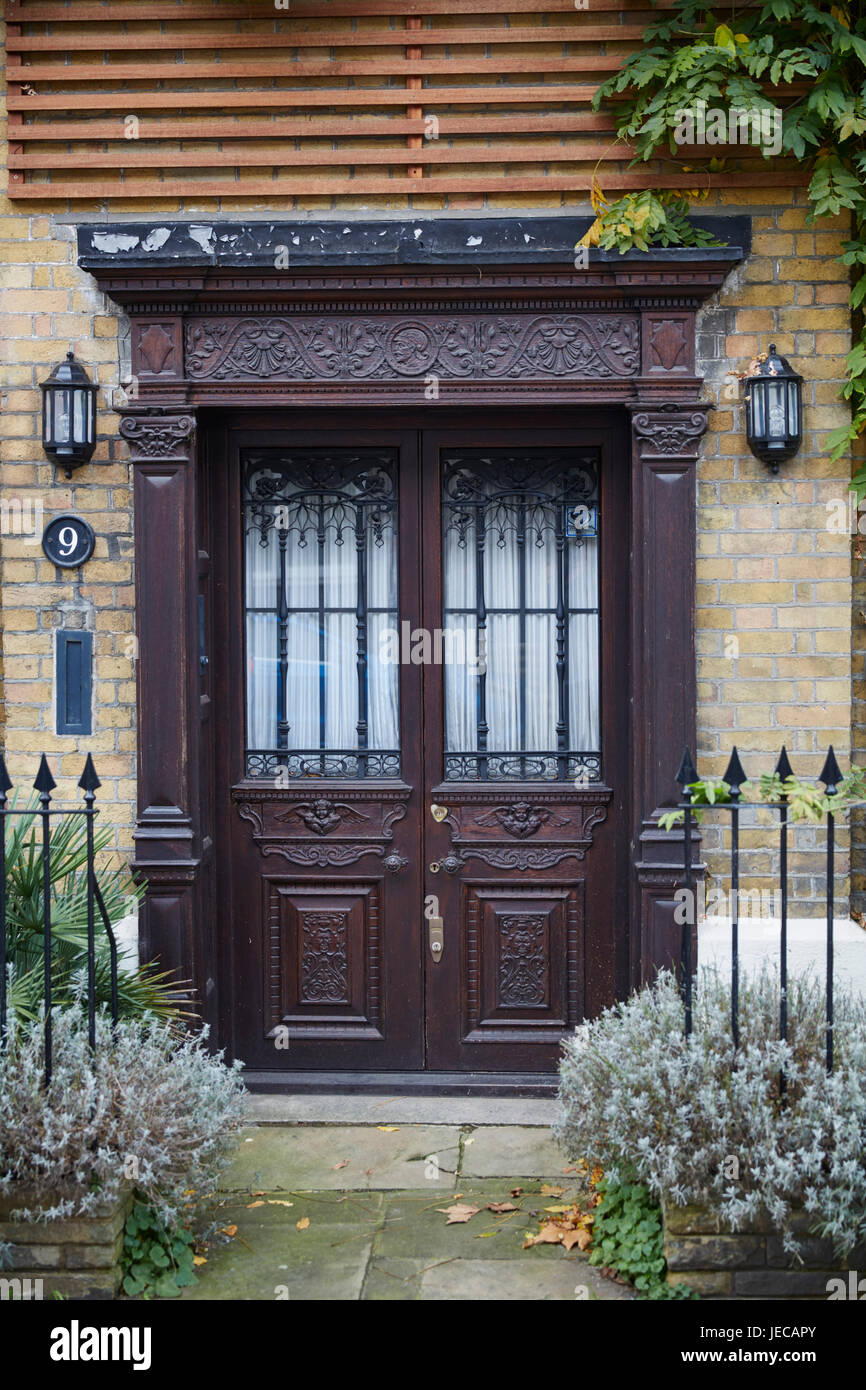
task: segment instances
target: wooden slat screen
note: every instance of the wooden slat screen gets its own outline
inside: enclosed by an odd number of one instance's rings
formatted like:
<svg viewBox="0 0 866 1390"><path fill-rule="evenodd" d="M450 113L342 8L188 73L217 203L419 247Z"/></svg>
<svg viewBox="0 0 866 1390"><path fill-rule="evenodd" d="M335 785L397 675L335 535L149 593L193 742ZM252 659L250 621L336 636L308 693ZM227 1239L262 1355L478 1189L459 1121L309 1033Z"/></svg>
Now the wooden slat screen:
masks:
<svg viewBox="0 0 866 1390"><path fill-rule="evenodd" d="M285 10L268 0L159 3L131 0L91 3L6 0L10 129L10 197L21 200L235 198L275 202L295 198L486 195L587 192L595 172L608 192L646 186L682 186L684 179L675 162L661 160L629 171L630 148L614 139L612 114L593 114L590 103L597 85L637 46L652 12L647 0L588 0L588 10L570 0L363 0L293 0ZM736 171L710 175L700 165L725 150L708 146L694 150L694 185L790 186L793 172L767 166L753 150L735 150Z"/></svg>

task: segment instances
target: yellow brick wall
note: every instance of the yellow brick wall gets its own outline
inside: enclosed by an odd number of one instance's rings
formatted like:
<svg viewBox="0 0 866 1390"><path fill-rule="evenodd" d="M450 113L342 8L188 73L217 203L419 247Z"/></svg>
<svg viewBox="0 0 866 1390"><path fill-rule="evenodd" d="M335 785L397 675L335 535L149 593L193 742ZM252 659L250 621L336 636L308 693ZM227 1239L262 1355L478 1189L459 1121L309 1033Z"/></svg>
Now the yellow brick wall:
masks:
<svg viewBox="0 0 866 1390"><path fill-rule="evenodd" d="M846 217L808 227L806 197L773 190L771 207L761 192L727 195L718 205L752 213L753 254L700 316L698 338L706 397L714 403L698 469L697 608L699 768L722 775L732 746L736 743L748 774L770 771L784 742L796 774L816 778L831 741L844 770L852 748L851 633L851 537L831 527L838 502L846 509L851 460L830 463L825 441L830 430L847 421L847 408L839 397L850 340L847 270L836 259L849 232ZM804 440L802 450L774 475L746 449L742 387L732 379L772 342L804 377ZM789 860L794 911L803 916L822 911L826 837L824 829L799 827ZM777 836L747 823L741 842L750 849L751 885L771 892L778 882ZM705 840L711 872L722 868L721 836L712 816L707 816ZM773 816L759 812L762 826L773 825Z"/></svg>

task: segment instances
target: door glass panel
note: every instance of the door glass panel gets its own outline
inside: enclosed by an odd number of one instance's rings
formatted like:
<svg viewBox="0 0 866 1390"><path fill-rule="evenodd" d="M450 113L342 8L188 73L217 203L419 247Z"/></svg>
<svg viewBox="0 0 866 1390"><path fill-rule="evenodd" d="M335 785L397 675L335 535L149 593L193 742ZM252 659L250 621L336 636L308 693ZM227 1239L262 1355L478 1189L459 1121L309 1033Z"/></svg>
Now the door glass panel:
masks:
<svg viewBox="0 0 866 1390"><path fill-rule="evenodd" d="M400 773L398 665L380 657L387 648L387 633L397 629L397 461L395 451L307 449L291 452L264 449L243 459L246 623L246 770L248 777L398 777Z"/></svg>
<svg viewBox="0 0 866 1390"><path fill-rule="evenodd" d="M596 451L486 450L443 455L444 630L463 635L452 651L466 653L465 661L453 659L445 664L445 780L522 780L598 781L601 777L599 694L598 503L598 457Z"/></svg>

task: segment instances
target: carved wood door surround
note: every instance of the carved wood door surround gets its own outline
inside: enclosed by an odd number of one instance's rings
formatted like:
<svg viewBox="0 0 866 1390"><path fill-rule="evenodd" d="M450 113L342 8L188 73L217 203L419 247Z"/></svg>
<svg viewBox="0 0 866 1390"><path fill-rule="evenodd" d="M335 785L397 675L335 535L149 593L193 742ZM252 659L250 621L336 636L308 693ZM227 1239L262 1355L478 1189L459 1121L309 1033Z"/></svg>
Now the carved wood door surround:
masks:
<svg viewBox="0 0 866 1390"><path fill-rule="evenodd" d="M252 1068L275 1075L305 1068L463 1072L552 1070L562 1020L597 1009L677 954L673 896L682 847L655 827L684 743L694 739L694 473L706 416L694 367L694 314L722 282L736 256L707 252L619 258L577 272L567 263L522 263L308 268L277 272L262 265L184 264L181 268L93 257L87 263L102 289L128 311L138 399L126 409L119 431L129 447L135 482L139 711L139 804L135 864L148 886L142 917L142 952L194 979L220 1043L241 1047L282 1005L277 993L245 1005L237 996L240 916L269 873L274 891L262 900L263 951L303 916L303 945L269 977L301 993L321 1016L349 1011L358 1022L354 1041L335 1037L328 1053L296 1038L282 1056L264 1041ZM240 589L240 574L227 572L231 431L301 431L324 409L331 429L355 429L371 406L377 423L418 455L417 486L422 487L436 430L465 444L496 426L564 431L573 439L605 436L622 527L606 600L622 613L612 659L622 703L613 737L623 761L606 805L586 786L564 801L549 784L505 792L444 784L439 716L423 740L416 809L396 785L361 800L327 788L278 803L229 794L244 779L229 737L220 618ZM458 862L438 874L445 921L461 919L464 941L431 967L422 931L422 882L406 894L404 947L393 945L410 981L432 976L434 1022L423 1035L411 985L392 1056L374 1035L389 1024L381 989L383 896L436 858ZM603 909L607 936L588 946L593 863L604 858L615 892ZM224 872L236 831L242 830L259 869L257 882L235 881L228 896ZM309 848L306 867L263 852L281 835ZM364 839L377 851L341 866L327 862L332 847ZM435 710L438 695L425 668L418 700ZM485 975L482 955L495 925L497 969ZM418 604L440 604L439 582L417 593ZM351 953L364 938L367 964L359 974ZM544 976L550 959L568 963L553 982ZM426 813L433 798L448 811L438 824ZM421 814L430 848L421 856Z"/></svg>

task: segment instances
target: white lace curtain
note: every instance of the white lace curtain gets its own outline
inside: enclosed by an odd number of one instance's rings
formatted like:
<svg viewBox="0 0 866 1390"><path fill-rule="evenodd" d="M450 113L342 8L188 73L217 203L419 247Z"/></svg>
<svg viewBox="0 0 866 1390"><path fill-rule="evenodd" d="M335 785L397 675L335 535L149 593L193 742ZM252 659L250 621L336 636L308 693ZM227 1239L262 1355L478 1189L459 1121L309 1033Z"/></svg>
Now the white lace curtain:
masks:
<svg viewBox="0 0 866 1390"><path fill-rule="evenodd" d="M358 556L353 529L344 529L341 542L335 525L328 525L321 550L314 529L303 538L294 530L287 534L286 579L288 658L286 701L289 750L357 749L358 696L357 653ZM279 626L277 613L279 578L279 537L272 529L263 548L260 533L255 527L246 536L246 608L272 610L247 613L247 736L250 749L276 749L279 702ZM393 527L385 526L378 545L370 527L367 534L366 557L368 749L393 750L399 749L398 666L379 661L380 632L396 623L397 593L396 545Z"/></svg>
<svg viewBox="0 0 866 1390"><path fill-rule="evenodd" d="M519 544L515 526L501 530L489 518L486 525L483 572L484 597L487 608L486 689L487 748L492 752L555 751L558 710L556 676L557 559L554 518L550 515ZM592 751L600 749L598 611L569 611L567 629L569 750ZM445 527L445 599L448 624L462 629L467 651L476 650L476 536L472 522L464 532ZM478 684L472 667L451 665L445 671L447 752L477 751ZM568 609L598 610L596 538L566 539L568 551ZM521 654L520 550L524 551L524 610L548 610L540 613L524 612L524 648Z"/></svg>

